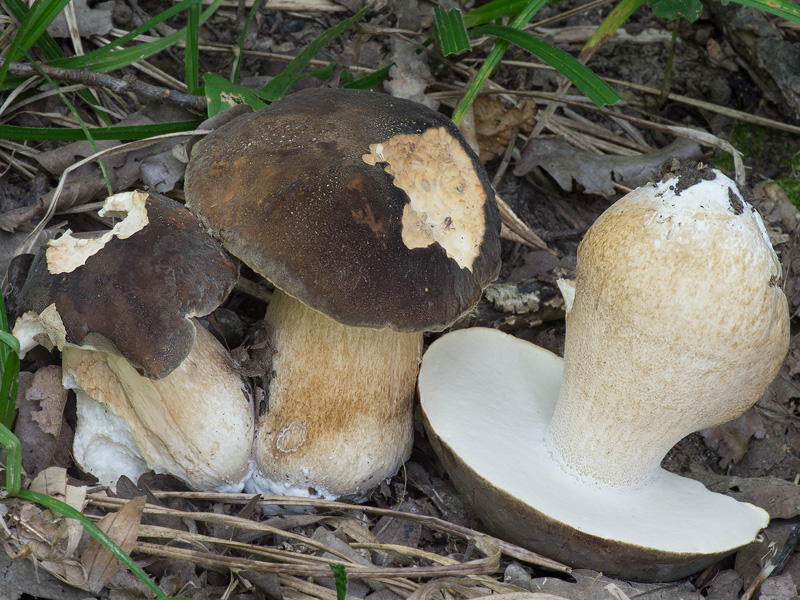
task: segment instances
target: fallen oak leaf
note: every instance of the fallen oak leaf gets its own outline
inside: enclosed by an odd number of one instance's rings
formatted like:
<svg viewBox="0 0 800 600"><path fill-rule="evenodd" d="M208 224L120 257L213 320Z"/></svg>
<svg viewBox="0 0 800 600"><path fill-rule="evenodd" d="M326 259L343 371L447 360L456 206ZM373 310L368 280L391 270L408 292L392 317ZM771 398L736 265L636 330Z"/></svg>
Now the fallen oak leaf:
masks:
<svg viewBox="0 0 800 600"><path fill-rule="evenodd" d="M117 512L106 515L98 523L99 527L128 554L132 551L137 540L142 516L146 501L146 496L139 496L128 502ZM107 549L100 544L96 539L92 538L88 543L81 556L81 561L87 573L86 588L95 593L99 593L105 585L122 567L122 563Z"/></svg>
<svg viewBox="0 0 800 600"><path fill-rule="evenodd" d="M751 437L759 439L764 437L765 431L763 419L756 408L751 408L736 419L722 425L704 430L700 432L707 446L716 451L720 457L719 467L725 468L732 464L738 463L742 459L748 448Z"/></svg>
<svg viewBox="0 0 800 600"><path fill-rule="evenodd" d="M30 401L38 401L41 410L31 412L31 419L38 424L42 431L55 437L61 433L64 407L67 400L68 393L61 383L61 368L55 365L49 365L36 370L32 386L26 391L26 399Z"/></svg>
<svg viewBox="0 0 800 600"><path fill-rule="evenodd" d="M536 122L537 106L533 101L525 100L515 106L509 107L503 99L498 97L479 97L473 104L475 127L480 149L480 160L485 163L495 158L503 156L511 139L512 128L518 127L522 133L529 133L533 128Z"/></svg>
<svg viewBox="0 0 800 600"><path fill-rule="evenodd" d="M788 481L774 477L742 477L718 475L704 470L698 467L692 467L686 475L701 482L712 491L730 496L741 502L751 503L762 508L768 512L771 519L790 519L800 515L800 486Z"/></svg>
<svg viewBox="0 0 800 600"><path fill-rule="evenodd" d="M674 157L684 160L700 160L702 156L700 147L697 143L679 137L675 141L656 152L635 156L600 155L578 150L562 139L541 139L527 145L514 170L515 175L524 176L537 166L549 173L563 190L572 192L574 184L582 188L584 193L612 196L618 192L615 184L620 184L629 188L636 188L658 178L663 164Z"/></svg>

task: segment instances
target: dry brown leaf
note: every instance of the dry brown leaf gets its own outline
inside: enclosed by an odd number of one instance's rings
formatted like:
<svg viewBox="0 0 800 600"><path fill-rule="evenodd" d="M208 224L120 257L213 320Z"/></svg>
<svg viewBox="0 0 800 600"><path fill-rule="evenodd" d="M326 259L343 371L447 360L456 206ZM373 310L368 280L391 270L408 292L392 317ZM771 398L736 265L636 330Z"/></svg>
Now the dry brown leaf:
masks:
<svg viewBox="0 0 800 600"><path fill-rule="evenodd" d="M86 573L81 563L74 559L67 559L56 561L43 560L35 563L40 567L44 569L61 581L75 587L86 589Z"/></svg>
<svg viewBox="0 0 800 600"><path fill-rule="evenodd" d="M578 150L565 141L558 139L540 139L528 144L514 170L514 174L518 176L525 175L537 166L548 172L563 190L572 191L575 184L585 193L611 196L618 192L614 184L620 184L629 188L636 188L659 176L663 163L672 158L701 160L702 156L700 147L697 143L678 137L671 144L653 153L637 156L600 155Z"/></svg>
<svg viewBox="0 0 800 600"><path fill-rule="evenodd" d="M732 463L738 463L747 451L751 437L763 438L765 433L763 420L755 407L753 407L734 420L716 427L703 430L701 434L706 444L720 455L720 467L725 468Z"/></svg>
<svg viewBox="0 0 800 600"><path fill-rule="evenodd" d="M645 597L649 600L704 600L703 596L689 582L665 584L649 584L626 582L609 578L595 571L583 570L573 570L572 575L574 583L551 577L537 578L532 580L531 585L532 592L547 592L560 595L566 600L608 600L612 598L632 598Z"/></svg>
<svg viewBox="0 0 800 600"><path fill-rule="evenodd" d="M98 522L98 526L127 553L131 552L137 540L142 516L146 500L146 496L140 496L128 502L117 512L106 515ZM81 561L87 572L87 588L98 594L112 576L122 568L122 563L96 540L92 537L81 556Z"/></svg>
<svg viewBox="0 0 800 600"><path fill-rule="evenodd" d="M94 35L105 35L113 29L112 14L115 5L113 1L94 3L91 8L87 5L87 0L72 0L80 36L84 37ZM65 15L62 11L56 17L48 28L48 33L55 37L69 38L70 35Z"/></svg>
<svg viewBox="0 0 800 600"><path fill-rule="evenodd" d="M510 141L513 128L518 127L521 132L528 133L533 129L538 111L536 104L528 100L524 100L516 106L510 107L502 98L495 96L486 96L477 98L473 105L475 125L480 151L480 160L484 162L503 156Z"/></svg>
<svg viewBox="0 0 800 600"><path fill-rule="evenodd" d="M39 473L30 483L30 490L56 498L82 513L86 502L86 487L68 485L66 469L59 467L48 467ZM55 562L67 562L71 561L78 548L83 532L82 526L77 520L58 517L52 521L58 525L58 530L55 534L48 537L54 552L57 551L57 555L51 554L47 557ZM64 575L65 577L74 575L74 569L65 567ZM73 579L65 580L73 583Z"/></svg>
<svg viewBox="0 0 800 600"><path fill-rule="evenodd" d="M780 600L793 599L797 597L797 588L790 573L771 577L765 580L760 588L759 600Z"/></svg>
<svg viewBox="0 0 800 600"><path fill-rule="evenodd" d="M383 515L372 529L372 532L381 542L412 547L417 547L422 535L422 527L420 523L406 519L400 519ZM398 555L375 553L373 559L375 563L384 566L399 564L411 564L411 558ZM412 502L404 500L396 507L399 512L408 512L414 514L420 514L419 508Z"/></svg>
<svg viewBox="0 0 800 600"><path fill-rule="evenodd" d="M728 495L742 502L747 502L760 507L767 511L771 519L789 519L800 515L800 486L788 481L772 477L739 477L719 475L705 471L699 468L691 468L688 476L701 482L712 491Z"/></svg>
<svg viewBox="0 0 800 600"><path fill-rule="evenodd" d="M59 175L68 167L74 163L95 153L91 143L87 141L77 141L40 153L35 157L38 162L53 175ZM98 152L119 145L120 141L108 140L97 140L96 144ZM124 156L116 155L108 158L107 165L116 168L124 163ZM130 125L150 124L150 120L130 119ZM76 171L76 175L80 173L93 170L93 167L86 166Z"/></svg>
<svg viewBox="0 0 800 600"><path fill-rule="evenodd" d="M49 466L65 467L72 464L71 451L73 433L71 428L58 414L59 392L54 388L56 376L60 387L60 374L56 375L57 367L43 367L38 370L36 375L25 372L21 373L17 403L18 414L15 426L15 433L21 442L22 452L22 467L31 478ZM47 407L39 405L43 398ZM49 431L43 431L42 422ZM54 436L50 431L57 431Z"/></svg>
<svg viewBox="0 0 800 600"><path fill-rule="evenodd" d="M12 559L7 552L0 551L0 597L4 600L18 600L22 597L29 598L68 600L88 600L95 597L85 591L71 587L60 582L38 567L33 561Z"/></svg>
<svg viewBox="0 0 800 600"><path fill-rule="evenodd" d="M41 410L31 412L31 419L38 424L42 431L53 436L58 436L61 431L63 418L63 412L68 393L61 384L61 367L54 365L39 368L35 374L32 386L26 391L26 398L30 401L38 401Z"/></svg>
<svg viewBox="0 0 800 600"><path fill-rule="evenodd" d="M140 172L142 181L147 187L147 189L161 193L167 193L173 190L176 183L183 178L186 164L178 159L170 149L165 151L148 157L143 160L140 165Z"/></svg>
<svg viewBox="0 0 800 600"><path fill-rule="evenodd" d="M424 55L419 55L414 47L407 43L397 41L394 46L394 50L391 59L394 64L389 71L389 79L383 84L387 91L394 97L409 99L427 106L435 110L438 108L439 102L427 96L425 92L428 85L434 81L431 71L424 59Z"/></svg>
<svg viewBox="0 0 800 600"><path fill-rule="evenodd" d="M246 570L242 570L237 574L241 577L245 579L254 587L262 593L266 600L283 600L282 590L277 573L261 573L256 571Z"/></svg>
<svg viewBox="0 0 800 600"><path fill-rule="evenodd" d="M727 600L738 597L743 588L743 581L741 575L734 570L725 570L719 572L714 578L709 585L706 600Z"/></svg>

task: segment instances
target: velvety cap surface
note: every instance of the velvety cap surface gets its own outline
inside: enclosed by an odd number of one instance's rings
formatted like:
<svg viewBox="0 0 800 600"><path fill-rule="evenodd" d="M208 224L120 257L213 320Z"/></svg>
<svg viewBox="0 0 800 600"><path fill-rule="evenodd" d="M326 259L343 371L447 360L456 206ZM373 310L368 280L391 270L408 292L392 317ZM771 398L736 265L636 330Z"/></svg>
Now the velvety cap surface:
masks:
<svg viewBox="0 0 800 600"><path fill-rule="evenodd" d="M499 217L490 184L480 162L449 119L421 105L377 93L320 88L293 94L257 112L234 119L196 145L186 175L187 204L228 250L293 297L343 323L356 326L389 327L402 331L444 328L478 301L482 290L499 272Z"/></svg>
<svg viewBox="0 0 800 600"><path fill-rule="evenodd" d="M195 328L188 318L208 314L222 302L232 289L238 274L237 266L216 241L184 206L166 197L140 192L126 194L124 210L127 214L116 234L103 236L101 245L92 240L63 236L60 243L52 243L37 254L19 299L19 315L30 310L40 314L53 303L63 325L66 341L77 346L112 343L120 353L149 377L160 378L167 375L180 364L190 351L195 337Z"/></svg>

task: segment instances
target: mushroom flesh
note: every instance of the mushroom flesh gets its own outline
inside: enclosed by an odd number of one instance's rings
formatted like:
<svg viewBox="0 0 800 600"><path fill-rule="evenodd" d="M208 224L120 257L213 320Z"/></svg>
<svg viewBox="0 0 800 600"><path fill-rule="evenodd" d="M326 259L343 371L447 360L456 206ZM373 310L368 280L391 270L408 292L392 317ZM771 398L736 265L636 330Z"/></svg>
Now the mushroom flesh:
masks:
<svg viewBox="0 0 800 600"><path fill-rule="evenodd" d="M422 347L422 331L443 329L472 307L499 271L499 218L491 187L480 162L449 119L418 104L377 93L319 88L293 94L257 112L234 119L195 145L186 175L187 204L225 248L275 285L276 292L265 316L272 333L273 367L269 380L268 407L258 420L253 491L332 497L361 497L380 481L394 474L410 453L413 432L412 406Z"/></svg>
<svg viewBox="0 0 800 600"><path fill-rule="evenodd" d="M735 183L715 170L688 167L657 184L649 184L626 195L599 217L579 246L575 288L565 287L567 333L563 361L553 353L495 330L479 329L455 331L440 338L425 353L418 386L426 427L437 453L462 493L471 502L487 527L509 540L570 564L630 579L660 581L679 578L699 570L752 541L769 520L764 510L706 490L701 484L660 469L660 461L672 446L689 433L730 421L756 402L779 370L789 344L788 304L779 284L782 271L759 215L745 202Z"/></svg>
<svg viewBox="0 0 800 600"><path fill-rule="evenodd" d="M104 484L113 486L122 474L134 480L149 469L174 475L196 490L240 491L250 472L250 450L255 426L250 392L222 345L193 318L212 312L231 291L238 272L235 264L186 208L167 198L139 191L113 195L106 200L101 215L123 217L110 231L88 237L75 237L69 232L48 244L35 258L19 299L20 315L13 330L25 352L38 343L62 351L63 386L76 390L78 419L73 448L76 463Z"/></svg>

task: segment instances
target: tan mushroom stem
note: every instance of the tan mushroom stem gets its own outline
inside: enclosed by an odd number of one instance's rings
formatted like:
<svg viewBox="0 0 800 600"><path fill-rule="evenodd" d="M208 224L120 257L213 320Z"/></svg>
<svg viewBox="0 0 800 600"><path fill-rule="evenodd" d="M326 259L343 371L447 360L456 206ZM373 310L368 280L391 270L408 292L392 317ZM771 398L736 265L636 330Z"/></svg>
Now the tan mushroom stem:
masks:
<svg viewBox="0 0 800 600"><path fill-rule="evenodd" d="M635 190L604 213L588 232L580 246L574 304L568 310L563 383L554 416L545 438L555 458L570 472L588 480L618 488L643 486L658 473L661 459L674 444L690 433L732 420L754 403L779 370L788 343L788 322L785 296L777 285L781 269L759 216L743 204L730 180L719 174L714 180L700 182L676 194L676 180Z"/></svg>
<svg viewBox="0 0 800 600"><path fill-rule="evenodd" d="M579 245L575 289L566 288L567 330L563 361L548 351L495 330L474 328L450 332L434 342L426 352L419 379L420 405L432 446L460 491L490 532L568 564L627 579L666 581L691 575L753 540L770 520L765 510L707 490L701 483L658 468L669 448L687 434L734 418L758 399L780 368L789 344L789 311L780 285L780 266L760 217L743 199L734 182L718 172L688 166L668 181L644 186L623 197L597 219Z"/></svg>
<svg viewBox="0 0 800 600"><path fill-rule="evenodd" d="M263 492L332 497L359 496L396 472L410 453L413 435L412 406L422 347L422 333L400 333L392 330L345 326L276 289L265 319L272 330L273 370L268 393L268 407L258 423L255 456L254 489Z"/></svg>
<svg viewBox="0 0 800 600"><path fill-rule="evenodd" d="M139 375L126 359L120 356L68 345L62 351L63 382L65 387L75 390L78 398L78 421L73 450L76 461L84 470L97 476L101 483L113 486L121 473L134 480L148 470L175 475L196 490L240 491L250 470L250 452L254 431L254 421L250 394L241 377L234 371L229 357L219 342L200 325L196 325L195 342L188 357L165 378L154 380Z"/></svg>

